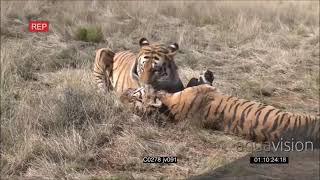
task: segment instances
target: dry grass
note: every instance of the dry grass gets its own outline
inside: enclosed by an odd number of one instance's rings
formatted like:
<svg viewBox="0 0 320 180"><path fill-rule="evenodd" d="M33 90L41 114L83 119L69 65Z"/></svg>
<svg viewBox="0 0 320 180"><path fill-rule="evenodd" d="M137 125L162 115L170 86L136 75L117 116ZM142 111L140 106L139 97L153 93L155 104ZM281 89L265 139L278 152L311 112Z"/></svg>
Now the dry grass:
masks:
<svg viewBox="0 0 320 180"><path fill-rule="evenodd" d="M177 179L208 172L248 154L249 150L238 152L232 145L241 140L239 138L191 126L187 123L171 124L161 127L151 120L142 120L126 110L112 94L106 96L96 93L95 85L92 81L91 71L95 50L102 47L108 47L116 51L127 49L138 50L138 39L145 36L152 41L171 42L178 42L182 49L176 58L184 82L192 76L197 76L202 69L209 68L215 72L217 87L226 93L249 99L261 101L288 110L315 114L319 112L319 2L292 2L288 1L276 2L222 2L147 2L139 1L133 2L73 1L65 2L50 0L52 1L1 1L1 174L4 178L25 177L39 179L134 179ZM178 165L147 165L142 163L142 156L165 155L178 156ZM30 20L48 20L50 24L50 34L28 33L28 22ZM77 34L81 28L87 28L85 37ZM229 149L217 148L217 144L222 145Z"/></svg>

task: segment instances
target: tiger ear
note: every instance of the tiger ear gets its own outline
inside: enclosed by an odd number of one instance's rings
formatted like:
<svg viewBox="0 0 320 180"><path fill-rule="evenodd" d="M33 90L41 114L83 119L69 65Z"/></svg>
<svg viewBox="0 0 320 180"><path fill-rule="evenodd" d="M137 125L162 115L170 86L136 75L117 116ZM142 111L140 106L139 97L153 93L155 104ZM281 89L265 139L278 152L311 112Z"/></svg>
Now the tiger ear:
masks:
<svg viewBox="0 0 320 180"><path fill-rule="evenodd" d="M175 54L178 49L179 51L179 45L176 43L172 43L174 44L169 45L169 50L170 48L171 53Z"/></svg>
<svg viewBox="0 0 320 180"><path fill-rule="evenodd" d="M144 37L140 39L139 43L140 47L144 46L149 45L149 41L145 38Z"/></svg>

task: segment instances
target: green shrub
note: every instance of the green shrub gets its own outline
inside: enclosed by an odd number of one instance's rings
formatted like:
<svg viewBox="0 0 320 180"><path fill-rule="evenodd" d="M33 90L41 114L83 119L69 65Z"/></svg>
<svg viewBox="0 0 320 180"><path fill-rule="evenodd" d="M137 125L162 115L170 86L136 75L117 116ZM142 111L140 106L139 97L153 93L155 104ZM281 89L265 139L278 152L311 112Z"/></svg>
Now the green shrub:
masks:
<svg viewBox="0 0 320 180"><path fill-rule="evenodd" d="M102 42L104 38L101 27L79 27L76 32L75 38L78 40L89 42Z"/></svg>
<svg viewBox="0 0 320 180"><path fill-rule="evenodd" d="M88 28L87 31L87 41L92 42L99 42L103 41L103 36L101 28Z"/></svg>
<svg viewBox="0 0 320 180"><path fill-rule="evenodd" d="M84 28L78 28L76 34L77 35L75 35L77 40L86 41L87 30Z"/></svg>

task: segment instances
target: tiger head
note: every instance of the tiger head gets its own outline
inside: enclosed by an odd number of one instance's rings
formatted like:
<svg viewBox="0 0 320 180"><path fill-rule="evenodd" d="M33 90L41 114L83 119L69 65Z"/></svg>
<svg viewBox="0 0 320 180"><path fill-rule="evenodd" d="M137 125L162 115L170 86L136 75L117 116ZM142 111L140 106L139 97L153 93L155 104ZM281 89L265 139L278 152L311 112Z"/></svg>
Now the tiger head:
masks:
<svg viewBox="0 0 320 180"><path fill-rule="evenodd" d="M146 38L142 38L139 42L140 46L140 50L138 54L137 60L137 64L136 71L139 78L143 73L146 62L150 62L154 70L152 74L153 78L152 85L155 89L161 89L166 90L169 92L174 92L182 90L183 86L178 73L178 69L174 61L174 57L179 47L177 43L174 43L170 45L165 45L157 43L151 44L149 42Z"/></svg>

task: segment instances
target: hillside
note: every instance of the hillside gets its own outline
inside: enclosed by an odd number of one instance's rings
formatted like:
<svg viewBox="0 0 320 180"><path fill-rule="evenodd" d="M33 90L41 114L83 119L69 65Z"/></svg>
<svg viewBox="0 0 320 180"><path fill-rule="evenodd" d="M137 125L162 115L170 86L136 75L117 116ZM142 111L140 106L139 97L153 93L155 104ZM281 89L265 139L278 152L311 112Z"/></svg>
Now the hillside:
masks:
<svg viewBox="0 0 320 180"><path fill-rule="evenodd" d="M44 1L1 1L1 177L11 179L109 179L179 179L206 174L235 163L230 169L233 175L255 178L260 171L261 179L282 178L295 171L295 178L308 177L319 177L316 171L320 165L315 161L316 153L312 154L309 163L299 166L283 166L269 175L260 168L250 171L242 170L249 165L246 157L253 153L252 149L245 147L239 150L238 145L244 146L247 141L240 138L192 125L193 120L177 124L168 123L159 127L153 118L145 121L134 115L124 107L112 93L104 95L98 93L92 77L92 66L96 50L103 47L108 47L116 52L129 49L137 52L139 39L146 36L150 41L164 43L177 42L181 48L175 58L185 84L191 77L197 76L204 69L211 69L215 75L214 85L224 93L269 104L284 110L315 115L319 114L319 87L320 83L319 70L319 2L315 1L304 2L276 1L265 2L241 1L194 2L190 1L163 2L67 1L48 0ZM178 156L178 163L170 165L142 164L143 156ZM49 33L28 33L28 20L46 20L50 22ZM306 158L296 158L302 164ZM245 165L236 165L240 161Z"/></svg>

